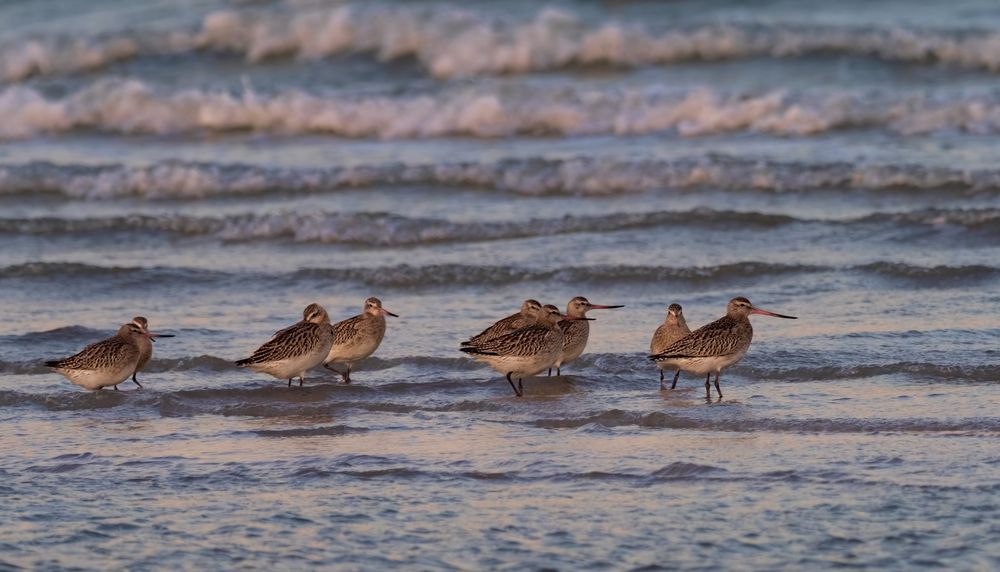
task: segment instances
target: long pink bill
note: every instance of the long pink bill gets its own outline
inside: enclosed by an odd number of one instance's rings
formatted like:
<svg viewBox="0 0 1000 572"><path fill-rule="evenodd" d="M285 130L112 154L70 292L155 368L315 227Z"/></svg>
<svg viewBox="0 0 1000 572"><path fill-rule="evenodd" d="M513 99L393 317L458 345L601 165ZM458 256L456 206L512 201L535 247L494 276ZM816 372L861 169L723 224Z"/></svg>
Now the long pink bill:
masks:
<svg viewBox="0 0 1000 572"><path fill-rule="evenodd" d="M624 305L601 305L591 304L588 309L615 309L625 307Z"/></svg>
<svg viewBox="0 0 1000 572"><path fill-rule="evenodd" d="M772 312L755 307L751 309L751 314L757 314L774 317L788 319L798 319L794 316L784 315Z"/></svg>
<svg viewBox="0 0 1000 572"><path fill-rule="evenodd" d="M571 320L569 321L578 320L576 321L583 320L592 321L596 320L594 318L582 317L572 317L566 314L561 314L560 316L562 320Z"/></svg>

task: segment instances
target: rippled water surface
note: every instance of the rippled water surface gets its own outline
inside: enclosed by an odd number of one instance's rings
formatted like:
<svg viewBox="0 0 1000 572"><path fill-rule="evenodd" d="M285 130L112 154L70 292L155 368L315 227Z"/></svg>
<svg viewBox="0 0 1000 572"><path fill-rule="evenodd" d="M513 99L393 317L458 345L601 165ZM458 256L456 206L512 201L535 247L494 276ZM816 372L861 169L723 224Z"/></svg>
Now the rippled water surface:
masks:
<svg viewBox="0 0 1000 572"><path fill-rule="evenodd" d="M168 0L74 2L13 0L0 5L0 497L0 569L525 569L598 570L834 568L988 570L1000 567L1000 317L1000 10L992 2L965 0L943 4L824 2L393 2ZM457 352L457 344L531 297L562 306L574 295L627 308L594 313L588 351L557 378L528 378L525 398L515 398L501 376ZM351 386L320 369L297 388L233 366L315 300L337 320L353 315L372 294L397 313L377 354L356 367ZM754 317L755 339L745 359L721 376L725 399L707 402L699 376L684 375L676 391L658 391L658 373L645 359L651 334L675 301L695 327L716 319L737 294L798 321ZM160 340L139 388L85 392L42 366L44 360L70 355L140 313L175 338Z"/></svg>

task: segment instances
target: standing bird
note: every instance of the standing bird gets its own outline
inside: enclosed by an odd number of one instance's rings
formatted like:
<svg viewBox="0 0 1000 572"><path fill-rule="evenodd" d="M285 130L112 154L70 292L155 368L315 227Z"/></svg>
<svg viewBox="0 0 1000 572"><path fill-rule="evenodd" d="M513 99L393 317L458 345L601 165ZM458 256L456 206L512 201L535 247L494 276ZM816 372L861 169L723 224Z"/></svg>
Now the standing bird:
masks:
<svg viewBox="0 0 1000 572"><path fill-rule="evenodd" d="M345 383L350 383L350 374L353 363L361 360L373 354L379 346L384 336L386 326L385 315L396 317L399 316L383 308L380 299L370 296L364 303L362 313L332 326L333 344L324 360L324 367L341 375ZM332 367L330 363L345 363L347 367L346 371L342 372Z"/></svg>
<svg viewBox="0 0 1000 572"><path fill-rule="evenodd" d="M507 334L521 328L535 324L542 306L539 302L533 299L526 299L523 303L519 312L506 317L496 322L480 333L461 343L461 346L474 346Z"/></svg>
<svg viewBox="0 0 1000 572"><path fill-rule="evenodd" d="M650 353L653 355L661 353L671 345L691 332L683 314L681 305L674 303L669 306L665 320L655 331L650 344ZM669 366L664 362L657 362L660 372L660 388L665 390L663 369ZM671 389L675 389L681 370L677 368Z"/></svg>
<svg viewBox="0 0 1000 572"><path fill-rule="evenodd" d="M567 308L567 315L574 320L561 321L559 325L564 335L564 344L561 354L552 366L556 368L556 375L561 375L561 366L572 362L582 354L588 342L590 328L588 320L583 319L588 311L596 309L614 309L624 307L623 305L596 305L589 302L586 297L578 296L569 301ZM550 366L548 374L552 374Z"/></svg>
<svg viewBox="0 0 1000 572"><path fill-rule="evenodd" d="M518 398L523 396L523 377L534 375L548 368L558 359L563 347L563 332L559 325L562 320L588 320L584 317L574 318L561 314L558 308L552 305L544 305L541 310L535 324L520 328L512 332L472 346L461 347L460 351L471 354L476 360L485 362L498 372L505 375ZM512 377L516 375L519 381L515 387Z"/></svg>
<svg viewBox="0 0 1000 572"><path fill-rule="evenodd" d="M148 335L138 326L133 323L121 325L116 335L85 347L82 351L70 357L45 362L46 366L51 368L75 384L90 390L100 390L107 386L117 386L135 372L140 358L140 339L149 340Z"/></svg>
<svg viewBox="0 0 1000 572"><path fill-rule="evenodd" d="M152 345L156 338L161 337L174 337L174 334L163 334L148 331L148 320L142 316L137 316L133 318L132 323L139 327L146 335L139 339L140 356L136 368L131 377L133 382L142 389L143 386L136 380L136 374L143 369L150 359L152 355L153 346Z"/></svg>
<svg viewBox="0 0 1000 572"><path fill-rule="evenodd" d="M328 314L320 304L313 303L304 308L302 320L291 326L275 333L272 338L261 346L248 358L234 362L241 367L248 367L254 371L266 373L280 379L287 379L290 388L293 378L298 377L300 388L303 384L305 372L323 362L331 348L333 337Z"/></svg>
<svg viewBox="0 0 1000 572"><path fill-rule="evenodd" d="M693 373L706 374L706 395L710 400L710 373L715 372L715 387L720 398L722 397L719 381L719 374L721 370L738 362L747 351L752 340L753 330L748 315L757 314L788 319L798 319L793 316L782 315L754 307L746 297L736 297L729 302L725 316L694 331L669 346L659 353L649 356L661 368L679 369Z"/></svg>

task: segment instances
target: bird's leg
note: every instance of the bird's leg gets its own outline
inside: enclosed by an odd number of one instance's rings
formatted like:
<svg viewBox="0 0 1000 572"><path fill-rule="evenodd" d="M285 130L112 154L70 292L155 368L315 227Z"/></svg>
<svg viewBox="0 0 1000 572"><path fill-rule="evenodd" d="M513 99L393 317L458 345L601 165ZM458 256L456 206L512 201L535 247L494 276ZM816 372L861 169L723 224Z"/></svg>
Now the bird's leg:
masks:
<svg viewBox="0 0 1000 572"><path fill-rule="evenodd" d="M664 374L662 368L659 375L660 379L660 389L662 390L666 389L664 383Z"/></svg>
<svg viewBox="0 0 1000 572"><path fill-rule="evenodd" d="M508 381L512 388L515 394L520 397L521 395L514 383L511 377L511 376L513 372L509 372L506 376L507 381Z"/></svg>
<svg viewBox="0 0 1000 572"><path fill-rule="evenodd" d="M722 395L719 382L719 376L720 374L717 370L714 382L715 387L717 392L720 399L722 398Z"/></svg>
<svg viewBox="0 0 1000 572"><path fill-rule="evenodd" d="M674 377L673 382L671 389L675 389L680 374L680 370L677 370ZM662 376L662 372L661 370L661 374Z"/></svg>
<svg viewBox="0 0 1000 572"><path fill-rule="evenodd" d="M114 385L114 387L115 391L119 391L118 385Z"/></svg>
<svg viewBox="0 0 1000 572"><path fill-rule="evenodd" d="M523 379L519 378L518 383L518 395L519 397L523 397L524 393L523 387L522 380Z"/></svg>
<svg viewBox="0 0 1000 572"><path fill-rule="evenodd" d="M293 378L289 378L288 381L288 387L291 387L292 385Z"/></svg>
<svg viewBox="0 0 1000 572"><path fill-rule="evenodd" d="M351 382L350 376L351 368L351 364L348 364L347 369L343 376L344 382L346 384L350 384Z"/></svg>
<svg viewBox="0 0 1000 572"><path fill-rule="evenodd" d="M706 376L705 386L706 390L706 398L709 399L711 398L710 390L710 383L711 373L708 373Z"/></svg>
<svg viewBox="0 0 1000 572"><path fill-rule="evenodd" d="M556 375L559 376L561 376L561 367L556 367L557 371Z"/></svg>
<svg viewBox="0 0 1000 572"><path fill-rule="evenodd" d="M330 363L327 363L323 365L323 367L338 374L339 375L344 376L343 372L340 371L331 366Z"/></svg>
<svg viewBox="0 0 1000 572"><path fill-rule="evenodd" d="M136 373L134 372L132 376L132 380L139 388L143 388L142 384L137 381L136 377Z"/></svg>
<svg viewBox="0 0 1000 572"><path fill-rule="evenodd" d="M303 387L304 381L304 376L299 375L299 387Z"/></svg>

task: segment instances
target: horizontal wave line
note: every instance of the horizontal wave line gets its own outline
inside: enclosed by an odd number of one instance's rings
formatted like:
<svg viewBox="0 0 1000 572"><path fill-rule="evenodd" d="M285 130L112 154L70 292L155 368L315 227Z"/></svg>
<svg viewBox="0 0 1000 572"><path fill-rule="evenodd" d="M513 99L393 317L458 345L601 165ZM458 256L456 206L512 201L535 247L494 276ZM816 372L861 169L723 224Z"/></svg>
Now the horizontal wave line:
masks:
<svg viewBox="0 0 1000 572"><path fill-rule="evenodd" d="M10 42L0 49L0 80L17 81L36 75L66 74L103 68L120 61L153 55L216 52L235 54L252 63L283 57L310 59L365 52L385 62L410 56L433 77L448 78L473 75L523 73L586 65L635 66L693 61L762 57L785 58L824 53L870 57L892 62L943 63L991 71L1000 70L997 34L990 30L925 28L901 26L802 25L721 23L717 24L685 24L674 27L655 26L643 21L610 18L592 22L564 6L544 6L528 18L481 14L464 8L350 5L324 9L220 10L206 14L199 26L106 35L102 37L38 37Z"/></svg>
<svg viewBox="0 0 1000 572"><path fill-rule="evenodd" d="M226 284L253 278L275 283L300 283L304 280L350 282L384 288L436 287L440 288L519 283L519 282L598 283L648 282L702 284L738 280L744 285L751 279L829 273L853 273L930 286L946 280L951 288L957 281L978 282L993 280L1000 276L1000 267L981 265L946 266L922 266L886 261L844 267L746 261L728 264L700 267L601 265L579 267L534 269L515 266L497 266L446 264L422 266L402 265L386 267L320 268L305 268L291 273L273 274L222 271L181 267L106 267L79 263L37 262L0 267L0 282L7 280L47 281L54 278L103 283L141 280L145 283L169 286L179 284Z"/></svg>
<svg viewBox="0 0 1000 572"><path fill-rule="evenodd" d="M580 157L561 159L509 159L488 163L464 162L416 165L395 163L323 168L282 168L235 164L198 163L171 161L142 166L108 165L62 165L43 161L0 166L0 195L47 193L73 199L103 200L126 197L184 200L234 196L257 196L278 193L317 193L376 186L423 185L475 187L526 195L571 195L598 196L666 189L720 189L730 191L788 192L835 189L881 192L950 190L953 194L1000 194L1000 169L959 169L912 164L867 165L843 162L808 163L775 161L713 154L675 159L619 159Z"/></svg>
<svg viewBox="0 0 1000 572"><path fill-rule="evenodd" d="M867 225L881 226L958 227L990 234L1000 234L1000 209L936 209L899 213L875 213L851 219L812 219L757 212L722 211L701 208L687 211L667 211L611 213L591 216L566 215L558 218L483 222L454 222L444 219L418 218L389 213L371 212L350 213L294 212L231 215L223 217L201 217L172 214L156 215L135 215L74 219L49 217L35 218L0 219L0 233L49 235L102 234L116 236L124 232L141 233L154 232L193 237L204 236L226 241L287 240L302 242L359 244L374 246L404 246L439 243L491 241L578 233L601 232L658 227L759 228L769 229L794 224L807 224L845 227Z"/></svg>

